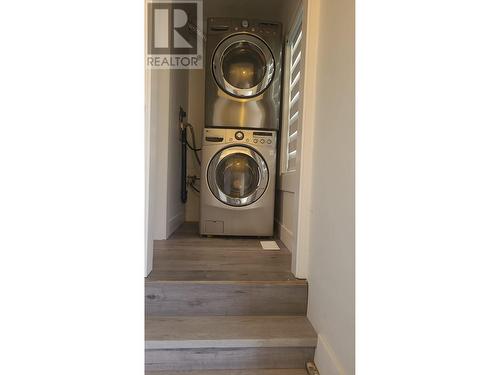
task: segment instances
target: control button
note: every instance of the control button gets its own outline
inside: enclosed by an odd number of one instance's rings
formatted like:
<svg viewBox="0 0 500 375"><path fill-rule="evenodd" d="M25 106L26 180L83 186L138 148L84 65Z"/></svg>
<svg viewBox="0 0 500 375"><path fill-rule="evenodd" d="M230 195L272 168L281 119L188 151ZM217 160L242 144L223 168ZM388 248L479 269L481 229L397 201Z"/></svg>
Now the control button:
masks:
<svg viewBox="0 0 500 375"><path fill-rule="evenodd" d="M268 141L267 139L267 143L270 144L273 142L269 139Z"/></svg>
<svg viewBox="0 0 500 375"><path fill-rule="evenodd" d="M244 133L241 131L237 131L235 134L235 138L238 140L242 140L244 137Z"/></svg>
<svg viewBox="0 0 500 375"><path fill-rule="evenodd" d="M246 28L250 25L249 24L248 20L242 20L241 26L244 28Z"/></svg>
<svg viewBox="0 0 500 375"><path fill-rule="evenodd" d="M251 141L247 138L246 141L247 142Z"/></svg>
<svg viewBox="0 0 500 375"><path fill-rule="evenodd" d="M230 143L232 140L233 142L233 138L229 138Z"/></svg>
<svg viewBox="0 0 500 375"><path fill-rule="evenodd" d="M258 140L256 139L253 140L254 143L258 143Z"/></svg>
<svg viewBox="0 0 500 375"><path fill-rule="evenodd" d="M260 141L261 144L264 144L265 142L264 138L263 140L262 138Z"/></svg>

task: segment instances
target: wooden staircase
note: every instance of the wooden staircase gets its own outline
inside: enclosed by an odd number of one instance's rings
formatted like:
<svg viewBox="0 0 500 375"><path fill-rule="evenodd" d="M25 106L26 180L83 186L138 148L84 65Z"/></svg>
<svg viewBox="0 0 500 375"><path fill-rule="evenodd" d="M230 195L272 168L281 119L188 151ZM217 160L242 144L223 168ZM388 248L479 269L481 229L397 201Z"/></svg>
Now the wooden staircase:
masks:
<svg viewBox="0 0 500 375"><path fill-rule="evenodd" d="M153 271L146 281L146 329L145 358L147 375L306 375L305 363L313 359L317 336L306 316L307 302L307 281L295 279L290 272L291 254L278 240L281 250L262 250L257 239L207 238L198 237L195 224L185 224L168 240L155 242Z"/></svg>

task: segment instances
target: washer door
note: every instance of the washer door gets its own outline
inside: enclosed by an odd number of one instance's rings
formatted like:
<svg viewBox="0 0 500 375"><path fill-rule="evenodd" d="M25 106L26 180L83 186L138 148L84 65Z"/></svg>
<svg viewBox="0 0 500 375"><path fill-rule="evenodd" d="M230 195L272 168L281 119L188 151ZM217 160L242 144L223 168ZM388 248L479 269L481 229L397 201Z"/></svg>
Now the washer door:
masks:
<svg viewBox="0 0 500 375"><path fill-rule="evenodd" d="M222 202L231 206L245 206L253 203L261 197L267 186L269 178L268 168L264 160L260 154L254 150L247 147L239 146L232 146L219 151L212 159L208 168L208 182L210 189L214 196Z"/></svg>
<svg viewBox="0 0 500 375"><path fill-rule="evenodd" d="M212 60L212 70L216 81L219 87L225 92L233 96L244 98L256 96L265 91L272 81L275 69L275 62L271 51L265 42L259 38L246 34L236 34L222 41L215 50Z"/></svg>

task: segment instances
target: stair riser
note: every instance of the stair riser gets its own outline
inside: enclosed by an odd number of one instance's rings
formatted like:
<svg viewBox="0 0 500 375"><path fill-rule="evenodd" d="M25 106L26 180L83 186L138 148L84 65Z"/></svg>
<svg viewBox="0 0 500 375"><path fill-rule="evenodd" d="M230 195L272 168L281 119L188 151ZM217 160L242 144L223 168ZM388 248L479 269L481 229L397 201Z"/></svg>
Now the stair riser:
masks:
<svg viewBox="0 0 500 375"><path fill-rule="evenodd" d="M280 284L266 284L262 285L256 284L203 284L148 282L146 286L146 315L164 315L168 316L187 315L305 315L307 308L307 284L299 284L286 285Z"/></svg>
<svg viewBox="0 0 500 375"><path fill-rule="evenodd" d="M277 348L235 348L213 349L189 349L167 350L146 350L146 371L173 370L199 370L222 369L230 369L289 368L302 368L306 362L314 359L314 348L294 348Z"/></svg>
<svg viewBox="0 0 500 375"><path fill-rule="evenodd" d="M256 369L244 370L240 369L230 370L207 370L181 371L170 370L162 371L156 371L146 372L145 375L308 375L305 369L300 368L298 369Z"/></svg>

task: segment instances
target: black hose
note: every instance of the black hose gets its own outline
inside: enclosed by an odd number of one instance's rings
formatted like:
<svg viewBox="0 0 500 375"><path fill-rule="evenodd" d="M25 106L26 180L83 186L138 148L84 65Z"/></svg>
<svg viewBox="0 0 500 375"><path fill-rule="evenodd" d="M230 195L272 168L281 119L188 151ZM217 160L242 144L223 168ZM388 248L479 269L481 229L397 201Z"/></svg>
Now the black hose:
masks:
<svg viewBox="0 0 500 375"><path fill-rule="evenodd" d="M197 161L200 166L201 162L198 152L202 149L196 149L196 141L193 128L191 124L186 124L182 127L182 117L180 117L181 123L181 138L180 140L182 145L181 154L181 200L183 204L187 202L188 195L187 186L188 188L187 173L187 148L189 148L193 151ZM187 128L189 128L193 142L193 146L191 146L187 138ZM189 186L199 193L201 191L194 185L194 181L189 182Z"/></svg>

